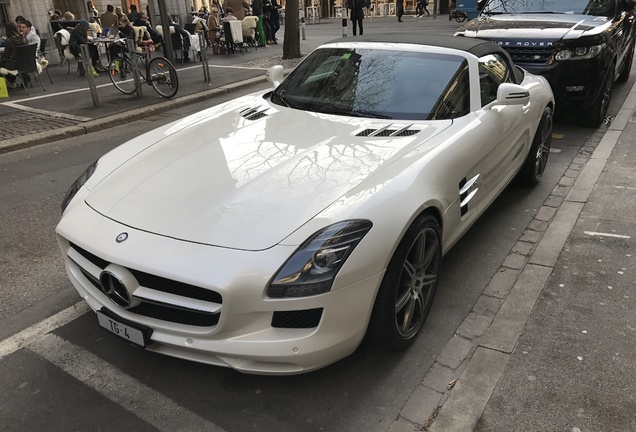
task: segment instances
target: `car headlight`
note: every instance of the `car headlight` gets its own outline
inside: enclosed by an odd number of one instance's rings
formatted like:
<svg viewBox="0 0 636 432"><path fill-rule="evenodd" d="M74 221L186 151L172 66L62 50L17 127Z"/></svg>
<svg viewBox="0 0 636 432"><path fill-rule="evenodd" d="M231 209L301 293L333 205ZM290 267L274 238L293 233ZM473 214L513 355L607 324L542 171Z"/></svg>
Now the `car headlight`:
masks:
<svg viewBox="0 0 636 432"><path fill-rule="evenodd" d="M556 60L560 61L569 60L579 60L590 59L598 56L601 52L604 46L605 45L595 45L593 46L582 46L569 49L565 49L561 50L556 53Z"/></svg>
<svg viewBox="0 0 636 432"><path fill-rule="evenodd" d="M268 296L273 298L292 297L302 297L316 295L327 292L331 289L335 277L353 250L371 228L373 223L363 220L353 220L340 222L329 226L317 232L304 242L284 264L271 281L268 288Z"/></svg>
<svg viewBox="0 0 636 432"><path fill-rule="evenodd" d="M61 207L62 213L63 213L75 195L88 180L92 176L96 169L98 161L95 161L80 175L70 187L65 196L62 202Z"/></svg>

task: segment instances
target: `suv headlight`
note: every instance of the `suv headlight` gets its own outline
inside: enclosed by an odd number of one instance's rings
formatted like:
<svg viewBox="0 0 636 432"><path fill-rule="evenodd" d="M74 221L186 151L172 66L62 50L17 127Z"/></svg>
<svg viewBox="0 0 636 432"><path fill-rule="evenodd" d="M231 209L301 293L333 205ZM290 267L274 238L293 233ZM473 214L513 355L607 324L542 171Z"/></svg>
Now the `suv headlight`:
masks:
<svg viewBox="0 0 636 432"><path fill-rule="evenodd" d="M604 48L604 44L599 45L589 46L583 46L561 50L556 53L556 60L560 61L569 60L581 60L590 59L598 56Z"/></svg>
<svg viewBox="0 0 636 432"><path fill-rule="evenodd" d="M96 169L98 161L95 161L80 175L70 187L65 196L62 202L61 207L62 213L63 213L75 195L88 180L92 176Z"/></svg>
<svg viewBox="0 0 636 432"><path fill-rule="evenodd" d="M303 243L283 265L269 284L267 295L272 298L313 296L327 292L331 289L335 277L353 250L371 228L373 223L363 220L353 220L340 222L329 226L316 233Z"/></svg>

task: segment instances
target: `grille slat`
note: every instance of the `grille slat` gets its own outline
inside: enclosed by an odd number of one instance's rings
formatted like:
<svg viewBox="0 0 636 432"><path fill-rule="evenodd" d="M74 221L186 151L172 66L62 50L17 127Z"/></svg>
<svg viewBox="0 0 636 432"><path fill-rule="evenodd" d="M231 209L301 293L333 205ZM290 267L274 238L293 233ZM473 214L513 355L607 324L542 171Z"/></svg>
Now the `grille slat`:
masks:
<svg viewBox="0 0 636 432"><path fill-rule="evenodd" d="M176 323L197 326L215 326L218 322L221 313L212 314L191 310L187 310L182 307L174 305L161 305L153 303L142 302L142 304L127 311L148 317ZM126 268L142 286L166 293L222 305L222 296L217 292L185 283L161 277L130 268ZM104 269L111 263L74 244L70 243L71 247L83 257L101 269ZM101 290L101 282L76 263L75 263L88 281L97 288Z"/></svg>

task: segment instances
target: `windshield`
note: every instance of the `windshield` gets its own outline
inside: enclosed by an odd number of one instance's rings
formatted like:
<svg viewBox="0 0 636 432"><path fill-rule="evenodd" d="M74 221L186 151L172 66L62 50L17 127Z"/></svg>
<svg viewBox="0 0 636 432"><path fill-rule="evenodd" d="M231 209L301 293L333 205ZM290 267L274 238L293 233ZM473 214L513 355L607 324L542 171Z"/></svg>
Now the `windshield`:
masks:
<svg viewBox="0 0 636 432"><path fill-rule="evenodd" d="M509 14L532 13L553 13L578 14L611 17L614 17L616 12L616 0L490 0L481 12L485 14Z"/></svg>
<svg viewBox="0 0 636 432"><path fill-rule="evenodd" d="M340 48L321 48L313 52L274 91L271 99L273 103L301 110L349 116L374 118L416 120L451 118L466 114L469 106L467 62L461 56L378 49Z"/></svg>

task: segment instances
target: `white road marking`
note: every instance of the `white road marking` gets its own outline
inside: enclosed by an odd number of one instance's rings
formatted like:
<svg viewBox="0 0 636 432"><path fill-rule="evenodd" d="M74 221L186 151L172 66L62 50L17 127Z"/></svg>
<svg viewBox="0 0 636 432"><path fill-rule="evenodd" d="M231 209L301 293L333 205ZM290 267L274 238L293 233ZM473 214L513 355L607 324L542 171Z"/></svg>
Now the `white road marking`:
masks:
<svg viewBox="0 0 636 432"><path fill-rule="evenodd" d="M179 405L170 399L140 382L91 353L53 334L48 334L29 346L31 350L57 366L84 384L89 386L115 403L153 426L160 431L171 432L193 432L197 431L214 432L225 432L222 428Z"/></svg>
<svg viewBox="0 0 636 432"><path fill-rule="evenodd" d="M58 313L1 341L0 342L0 360L6 356L20 349L29 345L46 334L74 320L85 313L89 310L88 304L82 301Z"/></svg>
<svg viewBox="0 0 636 432"><path fill-rule="evenodd" d="M631 237L632 236L608 233L604 233L588 231L584 231L585 234L592 236L598 236L609 237L626 239L630 239Z"/></svg>
<svg viewBox="0 0 636 432"><path fill-rule="evenodd" d="M41 114L56 118L63 118L83 122L91 120L93 118L77 116L70 114L62 113L35 108L21 105L15 102L6 102L1 104L12 108L29 112ZM42 96L32 98L34 99L41 98ZM24 101L27 99L23 99L20 101Z"/></svg>

